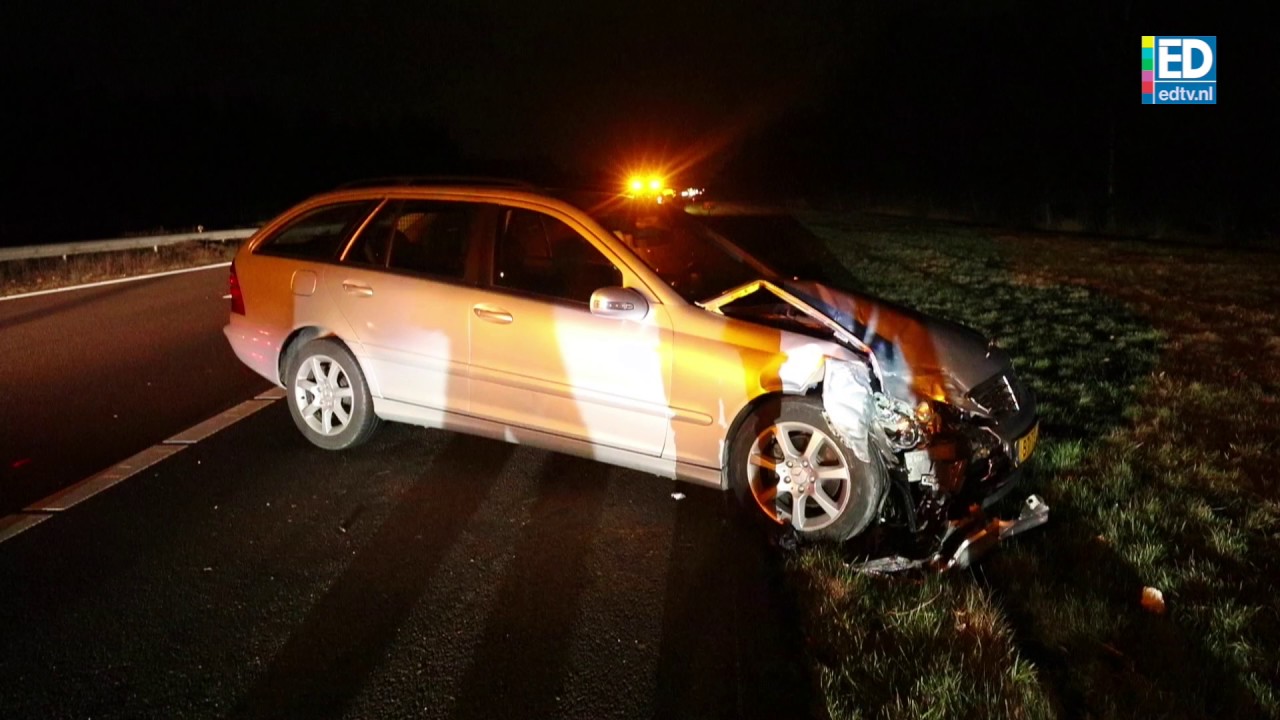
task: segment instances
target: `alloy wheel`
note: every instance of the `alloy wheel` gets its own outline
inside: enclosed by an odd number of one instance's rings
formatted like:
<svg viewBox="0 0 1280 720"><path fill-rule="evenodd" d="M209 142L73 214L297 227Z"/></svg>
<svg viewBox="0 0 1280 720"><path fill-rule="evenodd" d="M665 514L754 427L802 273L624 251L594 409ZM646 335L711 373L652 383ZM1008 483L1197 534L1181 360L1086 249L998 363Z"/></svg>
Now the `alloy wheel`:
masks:
<svg viewBox="0 0 1280 720"><path fill-rule="evenodd" d="M334 359L326 355L316 354L309 357L299 366L294 385L294 402L302 418L311 429L321 435L330 437L341 433L350 425L354 402L354 392L346 370Z"/></svg>
<svg viewBox="0 0 1280 720"><path fill-rule="evenodd" d="M762 510L779 523L790 523L798 532L816 532L835 523L849 504L852 481L850 468L835 439L822 430L804 422L787 421L773 424L760 433L752 444L747 460L747 477L752 494Z"/></svg>

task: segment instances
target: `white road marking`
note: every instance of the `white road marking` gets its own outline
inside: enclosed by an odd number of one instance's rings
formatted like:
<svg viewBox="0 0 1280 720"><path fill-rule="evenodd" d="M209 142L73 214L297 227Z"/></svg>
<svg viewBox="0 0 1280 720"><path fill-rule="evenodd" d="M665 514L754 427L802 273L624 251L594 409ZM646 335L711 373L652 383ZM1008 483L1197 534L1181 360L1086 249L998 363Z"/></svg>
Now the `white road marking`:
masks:
<svg viewBox="0 0 1280 720"><path fill-rule="evenodd" d="M240 420L257 412L284 396L284 390L274 388L191 427L160 444L154 445L106 469L27 506L23 511L0 518L0 543L14 537L58 513L68 509L168 458Z"/></svg>
<svg viewBox="0 0 1280 720"><path fill-rule="evenodd" d="M84 480L78 482L26 507L26 512L62 512L115 485L143 470L185 449L186 445L157 445L148 448L121 462Z"/></svg>
<svg viewBox="0 0 1280 720"><path fill-rule="evenodd" d="M257 400L277 400L287 398L287 392L282 388L274 387L254 397Z"/></svg>
<svg viewBox="0 0 1280 720"><path fill-rule="evenodd" d="M52 289L31 292L1 297L0 302L64 292L161 277L204 270L230 267L230 261L202 266L148 274ZM223 298L228 300L230 295Z"/></svg>
<svg viewBox="0 0 1280 720"><path fill-rule="evenodd" d="M0 544L53 516L47 513L16 513L11 515L0 518Z"/></svg>
<svg viewBox="0 0 1280 720"><path fill-rule="evenodd" d="M163 445L185 445L194 444L206 438L248 416L266 407L269 403L256 398L252 400L247 400L232 408L206 420L164 441Z"/></svg>

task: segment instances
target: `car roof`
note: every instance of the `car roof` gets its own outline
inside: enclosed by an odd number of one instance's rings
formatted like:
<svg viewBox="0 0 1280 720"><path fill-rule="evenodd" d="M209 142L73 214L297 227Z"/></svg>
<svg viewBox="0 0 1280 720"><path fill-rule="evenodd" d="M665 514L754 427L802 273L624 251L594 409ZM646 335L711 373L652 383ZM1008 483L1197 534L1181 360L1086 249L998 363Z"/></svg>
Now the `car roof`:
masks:
<svg viewBox="0 0 1280 720"><path fill-rule="evenodd" d="M522 180L509 178L477 176L425 175L423 176L393 176L362 179L340 184L335 190L344 190L374 188L432 187L449 186L492 187L506 187L533 190L539 189L535 184Z"/></svg>
<svg viewBox="0 0 1280 720"><path fill-rule="evenodd" d="M541 187L525 181L465 176L416 176L400 178L379 178L351 182L312 196L292 207L290 212L336 202L392 197L406 198L421 193L440 198L454 198L485 202L501 202L512 201L579 212L590 216L588 208L599 202L621 196L597 188L587 189L570 189Z"/></svg>

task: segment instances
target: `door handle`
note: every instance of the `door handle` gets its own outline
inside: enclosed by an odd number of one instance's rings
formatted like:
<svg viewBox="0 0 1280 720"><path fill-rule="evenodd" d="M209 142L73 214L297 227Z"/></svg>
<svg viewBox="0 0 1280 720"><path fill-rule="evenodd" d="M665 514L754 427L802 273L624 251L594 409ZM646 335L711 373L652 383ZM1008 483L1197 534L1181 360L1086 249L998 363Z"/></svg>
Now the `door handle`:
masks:
<svg viewBox="0 0 1280 720"><path fill-rule="evenodd" d="M343 281L342 286L346 293L362 297L369 297L373 296L373 289L369 286L351 281Z"/></svg>
<svg viewBox="0 0 1280 720"><path fill-rule="evenodd" d="M513 316L508 312L495 306L487 305L482 305L473 306L473 311L476 316L483 320L498 324L509 324L513 322Z"/></svg>

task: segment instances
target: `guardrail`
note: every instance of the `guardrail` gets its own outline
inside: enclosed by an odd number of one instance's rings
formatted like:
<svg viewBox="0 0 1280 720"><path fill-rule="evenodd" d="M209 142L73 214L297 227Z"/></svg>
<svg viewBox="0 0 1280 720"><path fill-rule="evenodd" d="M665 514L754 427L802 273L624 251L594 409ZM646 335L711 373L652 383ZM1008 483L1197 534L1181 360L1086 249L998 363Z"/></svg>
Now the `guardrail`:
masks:
<svg viewBox="0 0 1280 720"><path fill-rule="evenodd" d="M245 228L217 231L206 231L161 235L84 241L58 244L25 246L9 248L0 248L0 262L55 257L66 258L73 255L148 248L158 249L161 245L169 245L196 240L207 241L224 241L245 239L257 232L258 228Z"/></svg>

